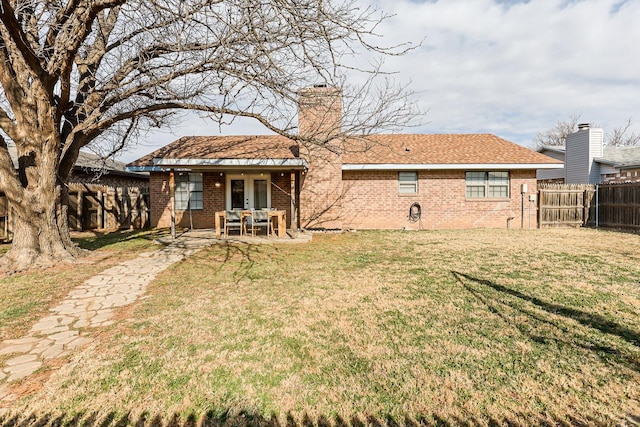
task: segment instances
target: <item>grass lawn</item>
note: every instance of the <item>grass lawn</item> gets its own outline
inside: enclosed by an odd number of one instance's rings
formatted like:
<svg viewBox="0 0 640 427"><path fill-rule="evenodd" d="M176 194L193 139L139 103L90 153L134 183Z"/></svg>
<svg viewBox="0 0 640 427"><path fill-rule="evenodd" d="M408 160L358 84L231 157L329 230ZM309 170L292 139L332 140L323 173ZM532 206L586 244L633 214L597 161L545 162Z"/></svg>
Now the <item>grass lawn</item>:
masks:
<svg viewBox="0 0 640 427"><path fill-rule="evenodd" d="M158 249L158 245L153 244L153 239L158 235L158 231L140 231L136 232L122 231L105 235L88 232L74 234L74 241L83 248L93 250L73 265L65 264L58 267L41 271L24 272L9 276L0 276L0 341L19 337L28 331L32 324L46 313L49 308L62 298L74 287L101 271L120 262L128 257L133 257L141 252ZM0 256L9 249L10 244L0 244Z"/></svg>
<svg viewBox="0 0 640 427"><path fill-rule="evenodd" d="M148 297L122 311L119 323L100 331L86 331L99 339L59 368L18 385L16 389L29 391L14 406L15 413L60 419L101 420L100 425L117 424L192 423L198 420L235 424L328 425L444 425L621 424L625 419L640 422L640 236L584 229L572 230L485 230L319 234L306 245L220 245L207 249L163 272L148 289ZM18 307L31 291L38 295L29 297L43 306L51 303L36 281L22 284L24 296L8 301Z"/></svg>

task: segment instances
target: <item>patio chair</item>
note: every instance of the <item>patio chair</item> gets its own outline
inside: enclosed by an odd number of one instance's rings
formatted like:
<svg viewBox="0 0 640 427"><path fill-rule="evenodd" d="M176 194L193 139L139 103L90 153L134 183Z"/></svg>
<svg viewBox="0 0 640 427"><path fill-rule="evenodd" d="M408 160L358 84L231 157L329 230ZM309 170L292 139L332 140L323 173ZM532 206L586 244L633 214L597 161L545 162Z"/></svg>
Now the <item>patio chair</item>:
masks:
<svg viewBox="0 0 640 427"><path fill-rule="evenodd" d="M241 211L235 210L225 210L225 217L224 232L226 237L229 237L229 228L237 228L239 231L241 237L243 233L243 227L241 215Z"/></svg>
<svg viewBox="0 0 640 427"><path fill-rule="evenodd" d="M256 236L256 229L263 227L265 226L267 238L269 235L269 228L270 224L268 216L268 212L265 210L253 210L251 217L251 226L252 236Z"/></svg>

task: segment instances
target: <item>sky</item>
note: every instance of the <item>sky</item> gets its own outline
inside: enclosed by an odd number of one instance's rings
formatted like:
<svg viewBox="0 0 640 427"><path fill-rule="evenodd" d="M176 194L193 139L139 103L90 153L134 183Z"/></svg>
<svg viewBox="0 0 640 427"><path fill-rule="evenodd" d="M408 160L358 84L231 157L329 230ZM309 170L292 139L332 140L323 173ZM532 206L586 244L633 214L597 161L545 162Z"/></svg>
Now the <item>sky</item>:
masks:
<svg viewBox="0 0 640 427"><path fill-rule="evenodd" d="M386 70L395 71L394 78L399 83L409 82L417 95L414 100L425 114L421 126L407 129L405 133L490 133L525 146L532 146L536 134L551 128L556 122L580 115L580 121L602 127L606 133L632 119L632 131L640 131L640 0L465 0L418 1L414 0L357 0L364 4L369 4L393 16L377 30L386 45L425 39L422 45L404 56L388 58L385 63ZM119 158L124 161L131 161L184 135L251 134L268 133L260 125L248 120L238 120L232 126L221 128L207 120L189 116L182 124L171 131L155 132Z"/></svg>

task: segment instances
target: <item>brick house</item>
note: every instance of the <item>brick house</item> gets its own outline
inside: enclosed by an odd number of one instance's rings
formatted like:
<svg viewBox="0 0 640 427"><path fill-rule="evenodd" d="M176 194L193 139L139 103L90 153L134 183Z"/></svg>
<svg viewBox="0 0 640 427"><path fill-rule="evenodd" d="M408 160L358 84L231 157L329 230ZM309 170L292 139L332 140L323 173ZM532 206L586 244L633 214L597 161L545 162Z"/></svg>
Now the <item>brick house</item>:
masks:
<svg viewBox="0 0 640 427"><path fill-rule="evenodd" d="M605 146L603 130L585 123L578 126L578 131L568 135L564 146L543 146L537 151L563 162L565 168L556 170L539 170L537 175L539 181L572 184L592 184L640 182L640 146Z"/></svg>
<svg viewBox="0 0 640 427"><path fill-rule="evenodd" d="M522 218L524 201L536 193L536 170L562 167L561 162L493 135L483 134L428 135L414 134L383 134L368 136L331 137L337 135L341 127L342 109L341 92L337 89L320 86L300 91L299 130L301 135L310 135L331 140L325 147L304 145L279 135L249 136L204 136L184 137L129 164L129 170L150 172L151 226L169 227L173 208L176 224L198 228L213 228L215 211L237 208L276 208L287 212L288 228L358 229L507 227L512 219Z"/></svg>

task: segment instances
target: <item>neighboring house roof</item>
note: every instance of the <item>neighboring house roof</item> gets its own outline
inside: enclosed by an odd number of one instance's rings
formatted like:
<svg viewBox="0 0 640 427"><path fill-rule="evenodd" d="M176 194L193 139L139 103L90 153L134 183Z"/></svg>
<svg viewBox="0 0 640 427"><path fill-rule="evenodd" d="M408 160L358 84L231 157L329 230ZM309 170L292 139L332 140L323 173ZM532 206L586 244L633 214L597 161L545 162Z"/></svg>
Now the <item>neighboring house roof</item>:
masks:
<svg viewBox="0 0 640 427"><path fill-rule="evenodd" d="M562 162L490 134L382 134L364 137L354 137L348 141L342 156L344 170L359 169L450 168L495 167L529 169L562 167ZM163 167L172 166L206 165L213 166L237 166L262 165L266 166L287 165L308 167L307 161L300 158L296 142L284 137L272 135L268 136L218 136L184 137L129 164L130 170L158 170Z"/></svg>
<svg viewBox="0 0 640 427"><path fill-rule="evenodd" d="M81 151L79 154L73 170L91 174L98 172L106 173L113 175L141 178L146 178L148 175L137 172L132 172L128 170L125 163L111 159L104 159L97 155ZM15 144L9 143L7 148L13 164L16 169L18 166L18 156Z"/></svg>
<svg viewBox="0 0 640 427"><path fill-rule="evenodd" d="M82 171L90 174L98 172L102 172L111 175L141 178L147 178L148 174L138 172L134 172L127 170L126 163L110 159L104 159L99 156L81 151L79 154L73 169L77 171Z"/></svg>
<svg viewBox="0 0 640 427"><path fill-rule="evenodd" d="M608 165L620 169L636 168L640 167L640 146L605 146L603 149L603 156L593 159L599 163ZM554 152L562 154L565 154L566 150L565 146L542 146L538 151L542 153L546 152Z"/></svg>
<svg viewBox="0 0 640 427"><path fill-rule="evenodd" d="M609 165L621 169L640 167L640 146L617 147L615 146L605 146L603 152L603 157L595 159L597 162Z"/></svg>
<svg viewBox="0 0 640 427"><path fill-rule="evenodd" d="M566 150L565 146L558 146L542 145L537 151L541 153L548 152L553 152L557 153L564 154Z"/></svg>

